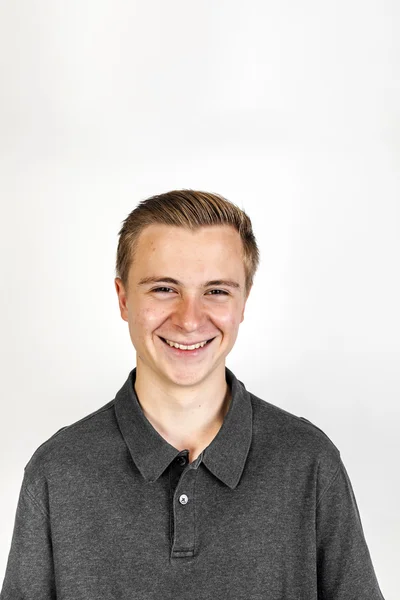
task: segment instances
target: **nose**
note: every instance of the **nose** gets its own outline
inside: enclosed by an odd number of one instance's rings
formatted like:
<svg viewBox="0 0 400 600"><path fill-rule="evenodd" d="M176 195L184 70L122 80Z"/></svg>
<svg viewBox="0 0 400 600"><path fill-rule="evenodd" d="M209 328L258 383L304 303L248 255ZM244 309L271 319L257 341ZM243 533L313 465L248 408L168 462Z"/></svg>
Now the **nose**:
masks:
<svg viewBox="0 0 400 600"><path fill-rule="evenodd" d="M200 329L205 317L204 307L202 307L201 300L194 296L181 298L171 318L173 324L177 327L189 333Z"/></svg>

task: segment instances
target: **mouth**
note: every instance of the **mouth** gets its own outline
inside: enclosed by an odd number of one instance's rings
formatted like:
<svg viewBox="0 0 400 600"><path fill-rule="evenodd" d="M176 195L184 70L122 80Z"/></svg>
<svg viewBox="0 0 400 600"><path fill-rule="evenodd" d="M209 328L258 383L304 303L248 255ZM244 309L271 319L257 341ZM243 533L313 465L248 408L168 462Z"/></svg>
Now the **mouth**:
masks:
<svg viewBox="0 0 400 600"><path fill-rule="evenodd" d="M194 357L202 355L207 349L212 342L216 339L215 337L208 340L204 346L190 350L187 350L173 347L168 344L165 338L158 336L163 342L165 347L170 351L172 355L181 356L192 356Z"/></svg>

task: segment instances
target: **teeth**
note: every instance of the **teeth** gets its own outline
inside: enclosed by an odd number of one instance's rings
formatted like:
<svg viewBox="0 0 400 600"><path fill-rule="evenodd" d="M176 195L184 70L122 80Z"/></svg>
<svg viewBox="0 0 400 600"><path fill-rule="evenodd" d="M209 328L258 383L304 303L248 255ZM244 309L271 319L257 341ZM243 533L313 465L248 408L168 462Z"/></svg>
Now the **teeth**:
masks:
<svg viewBox="0 0 400 600"><path fill-rule="evenodd" d="M206 345L207 341L194 345L189 346L185 346L168 340L165 341L172 347L178 348L184 350L191 350L203 347Z"/></svg>

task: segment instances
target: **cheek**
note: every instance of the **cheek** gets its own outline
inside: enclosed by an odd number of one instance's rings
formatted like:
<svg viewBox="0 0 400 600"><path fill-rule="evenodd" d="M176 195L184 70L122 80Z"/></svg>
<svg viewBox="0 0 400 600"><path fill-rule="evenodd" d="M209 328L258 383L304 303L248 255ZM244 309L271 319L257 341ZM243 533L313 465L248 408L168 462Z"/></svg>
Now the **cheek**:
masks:
<svg viewBox="0 0 400 600"><path fill-rule="evenodd" d="M132 329L136 329L138 331L152 331L156 327L162 323L167 313L166 311L161 311L151 307L147 306L148 307L138 307L136 311L132 315L131 323Z"/></svg>
<svg viewBox="0 0 400 600"><path fill-rule="evenodd" d="M241 312L237 306L235 309L229 308L228 307L224 310L219 310L214 312L214 321L220 325L221 329L231 330L232 329L236 329L239 325L241 321Z"/></svg>
<svg viewBox="0 0 400 600"><path fill-rule="evenodd" d="M153 310L147 308L142 310L137 309L134 313L131 313L129 321L129 330L131 339L134 345L139 347L143 344L149 333L154 329L155 315Z"/></svg>

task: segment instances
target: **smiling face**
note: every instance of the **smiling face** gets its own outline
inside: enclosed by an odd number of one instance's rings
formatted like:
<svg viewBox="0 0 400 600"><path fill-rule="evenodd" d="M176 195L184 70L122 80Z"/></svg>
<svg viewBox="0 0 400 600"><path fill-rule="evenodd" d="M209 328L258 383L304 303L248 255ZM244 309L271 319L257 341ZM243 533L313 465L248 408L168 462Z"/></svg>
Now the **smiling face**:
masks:
<svg viewBox="0 0 400 600"><path fill-rule="evenodd" d="M219 370L221 376L225 378L225 359L231 350L237 338L239 326L243 320L246 301L245 290L245 273L240 234L229 225L203 227L194 232L178 227L155 224L147 227L140 233L135 258L130 268L127 291L119 278L115 279L121 316L129 325L130 336L137 353L137 371L149 377L155 377L167 386L197 386ZM171 348L164 339L188 346L201 342L212 340L201 349L187 350Z"/></svg>

